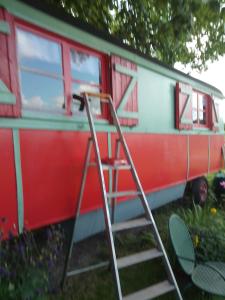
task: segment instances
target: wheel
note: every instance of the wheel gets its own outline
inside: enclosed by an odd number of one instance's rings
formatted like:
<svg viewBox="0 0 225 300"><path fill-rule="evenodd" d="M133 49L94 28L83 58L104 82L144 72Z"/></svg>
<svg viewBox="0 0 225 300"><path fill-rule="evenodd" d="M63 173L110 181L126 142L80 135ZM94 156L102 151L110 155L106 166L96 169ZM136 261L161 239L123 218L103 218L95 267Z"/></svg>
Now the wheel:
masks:
<svg viewBox="0 0 225 300"><path fill-rule="evenodd" d="M221 171L217 173L214 178L213 183L213 190L215 194L218 201L220 202L222 199L222 195L225 195L225 174Z"/></svg>
<svg viewBox="0 0 225 300"><path fill-rule="evenodd" d="M203 177L195 179L192 183L192 196L195 203L200 205L202 206L206 203L208 195L208 183L206 178L204 177Z"/></svg>

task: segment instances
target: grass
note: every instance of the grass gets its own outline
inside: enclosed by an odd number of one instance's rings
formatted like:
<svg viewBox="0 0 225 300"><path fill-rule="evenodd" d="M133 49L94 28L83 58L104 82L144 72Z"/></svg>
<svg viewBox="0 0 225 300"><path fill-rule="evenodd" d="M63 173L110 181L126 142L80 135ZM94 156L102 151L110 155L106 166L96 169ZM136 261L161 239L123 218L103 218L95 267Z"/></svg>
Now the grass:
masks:
<svg viewBox="0 0 225 300"><path fill-rule="evenodd" d="M49 297L49 300L71 300L75 299L84 300L92 300L90 299L101 300L103 299L112 300L116 299L115 294L113 278L110 269L104 269L92 272L91 272L69 279L68 280L65 290L56 295ZM190 279L184 276L184 274L178 266L169 241L167 228L168 220L171 214L180 210L180 207L184 204L177 202L179 203L171 204L154 212L156 222L158 226L160 233L174 269L177 280L185 300L198 300L209 299L209 295L203 293L198 289L193 286L186 290L187 284L190 284ZM131 293L155 283L166 279L165 270L161 260L159 259L150 262L146 262L120 271L122 290L124 295ZM116 239L116 247L118 256L124 256L125 254L134 253L147 248L154 246L153 238L149 232L145 230L134 230L125 235L121 233ZM96 240L94 243L95 249L100 250L100 257L102 254L107 257L107 248L103 242L102 244L103 236L97 239L101 246L96 246ZM174 293L169 293L156 299L161 300L171 300L175 299ZM89 246L85 246L92 254L93 241L91 241ZM210 299L215 300L224 299L224 298L212 296ZM79 253L82 253L82 244L80 249L78 249Z"/></svg>

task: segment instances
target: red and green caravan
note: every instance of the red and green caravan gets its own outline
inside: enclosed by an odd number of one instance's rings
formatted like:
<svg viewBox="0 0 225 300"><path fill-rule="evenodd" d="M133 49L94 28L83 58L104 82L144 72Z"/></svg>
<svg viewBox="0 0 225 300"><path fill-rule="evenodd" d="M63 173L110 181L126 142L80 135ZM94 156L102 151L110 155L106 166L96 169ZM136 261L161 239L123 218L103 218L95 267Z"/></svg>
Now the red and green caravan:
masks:
<svg viewBox="0 0 225 300"><path fill-rule="evenodd" d="M224 97L218 89L135 51L114 38L91 27L66 14L50 9L38 1L0 0L0 200L0 216L7 219L4 230L14 229L16 233L22 233L25 227L31 230L73 218L80 187L87 145L90 132L86 111L80 111L78 102L73 100L73 94L80 94L85 91L111 94L121 127L150 207L154 209L182 197L187 185L192 186L196 201L203 201L207 195L207 183L204 176L220 170L224 163L222 152L224 141L224 128L220 110L220 105ZM103 230L102 203L99 180L96 168L89 168L81 211L81 224L78 239L82 239ZM102 157L115 157L115 130L110 113L105 105L96 100L91 102L91 108L95 118L96 130ZM121 197L117 203L118 211L115 217L119 220L127 220L141 214L135 196ZM124 190L132 189L134 183L126 173L120 173L119 189ZM104 173L108 190L112 187L112 173Z"/></svg>

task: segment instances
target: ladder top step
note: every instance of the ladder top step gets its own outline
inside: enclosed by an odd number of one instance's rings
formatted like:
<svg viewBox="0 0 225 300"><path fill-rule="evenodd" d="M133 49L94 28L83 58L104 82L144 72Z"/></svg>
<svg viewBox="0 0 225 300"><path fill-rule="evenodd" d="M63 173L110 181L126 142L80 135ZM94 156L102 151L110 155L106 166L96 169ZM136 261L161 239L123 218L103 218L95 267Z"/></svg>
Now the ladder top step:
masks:
<svg viewBox="0 0 225 300"><path fill-rule="evenodd" d="M112 226L112 231L115 232L121 231L124 230L136 228L149 225L151 224L151 221L146 219L147 218L139 218L141 219L136 219L123 222L114 224Z"/></svg>
<svg viewBox="0 0 225 300"><path fill-rule="evenodd" d="M82 95L85 95L89 97L93 97L100 98L101 101L108 100L112 97L111 96L110 94L102 93L87 92L83 92Z"/></svg>
<svg viewBox="0 0 225 300"><path fill-rule="evenodd" d="M120 159L105 157L107 158L103 158L102 161L102 163L113 165L117 165L120 164L118 165L124 164L122 165L127 164L127 160L125 159Z"/></svg>
<svg viewBox="0 0 225 300"><path fill-rule="evenodd" d="M146 261L151 260L155 258L163 256L163 253L157 249L156 248L152 248L154 249L144 251L131 255L120 258L117 259L117 264L119 269L122 268L123 268L140 263Z"/></svg>
<svg viewBox="0 0 225 300"><path fill-rule="evenodd" d="M121 191L123 192L119 192L107 193L107 197L110 198L126 197L127 196L136 196L141 195L141 193L137 191Z"/></svg>
<svg viewBox="0 0 225 300"><path fill-rule="evenodd" d="M104 158L101 160L103 164L114 166L128 165L128 163L126 159L122 159L108 158Z"/></svg>
<svg viewBox="0 0 225 300"><path fill-rule="evenodd" d="M159 283L153 285L144 289L129 295L123 297L123 300L146 300L153 299L157 297L175 290L175 286L170 283L170 282L166 280Z"/></svg>

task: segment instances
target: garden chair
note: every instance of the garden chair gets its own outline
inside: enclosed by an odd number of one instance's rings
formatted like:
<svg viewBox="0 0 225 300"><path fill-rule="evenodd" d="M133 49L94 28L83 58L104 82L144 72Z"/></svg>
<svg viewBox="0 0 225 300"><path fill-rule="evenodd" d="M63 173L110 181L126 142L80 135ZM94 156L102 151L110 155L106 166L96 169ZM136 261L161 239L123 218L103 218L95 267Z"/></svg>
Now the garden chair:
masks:
<svg viewBox="0 0 225 300"><path fill-rule="evenodd" d="M192 282L199 288L206 292L216 295L223 296L225 297L225 263L212 261L201 263L197 263L193 243L187 227L183 220L177 215L173 213L169 220L169 230L172 243L175 252L178 260L183 270L187 275L191 276ZM222 248L221 251L225 251Z"/></svg>

